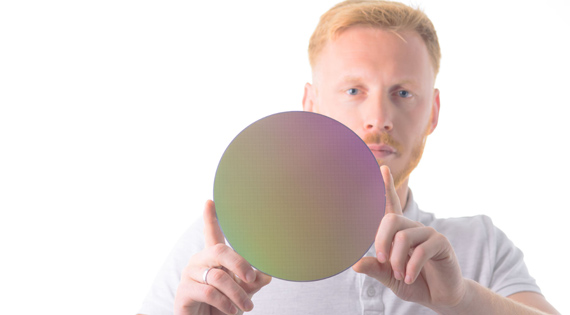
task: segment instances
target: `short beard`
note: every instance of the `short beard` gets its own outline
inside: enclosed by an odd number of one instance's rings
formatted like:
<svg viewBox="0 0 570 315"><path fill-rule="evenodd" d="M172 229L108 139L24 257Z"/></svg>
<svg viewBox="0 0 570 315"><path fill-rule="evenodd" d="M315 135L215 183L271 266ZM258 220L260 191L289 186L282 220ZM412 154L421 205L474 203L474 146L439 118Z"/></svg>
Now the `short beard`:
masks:
<svg viewBox="0 0 570 315"><path fill-rule="evenodd" d="M412 172L418 165L422 157L425 145L429 131L429 128L428 128L418 143L413 147L410 158L407 164L402 171L394 175L394 184L396 189L399 189L402 185L409 177Z"/></svg>
<svg viewBox="0 0 570 315"><path fill-rule="evenodd" d="M394 183L395 188L399 189L409 177L411 173L418 165L422 157L427 137L430 133L431 129L430 119L419 142L414 145L409 161L401 172L393 173ZM392 139L390 135L384 133L377 135L368 135L363 138L366 143L383 143L391 146L395 148L397 152L401 152L402 146ZM376 159L379 166L385 164L380 159Z"/></svg>

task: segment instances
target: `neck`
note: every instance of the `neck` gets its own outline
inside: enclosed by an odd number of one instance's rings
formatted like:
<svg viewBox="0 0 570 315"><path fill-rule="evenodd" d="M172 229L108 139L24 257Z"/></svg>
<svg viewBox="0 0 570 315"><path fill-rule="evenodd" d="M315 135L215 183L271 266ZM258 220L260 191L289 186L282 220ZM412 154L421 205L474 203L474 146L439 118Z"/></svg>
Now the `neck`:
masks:
<svg viewBox="0 0 570 315"><path fill-rule="evenodd" d="M402 211L405 209L408 197L408 183L409 177L405 179L397 189L396 187L396 192L400 201L400 203Z"/></svg>

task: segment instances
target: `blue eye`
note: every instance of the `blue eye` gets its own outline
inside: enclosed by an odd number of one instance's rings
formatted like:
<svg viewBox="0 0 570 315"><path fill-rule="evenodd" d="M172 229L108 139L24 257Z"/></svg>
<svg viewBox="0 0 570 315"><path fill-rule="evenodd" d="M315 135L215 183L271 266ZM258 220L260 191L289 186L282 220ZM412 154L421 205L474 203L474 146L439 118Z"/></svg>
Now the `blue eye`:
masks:
<svg viewBox="0 0 570 315"><path fill-rule="evenodd" d="M397 92L400 97L406 98L411 97L411 93L405 90L401 90Z"/></svg>
<svg viewBox="0 0 570 315"><path fill-rule="evenodd" d="M347 94L352 95L357 95L359 91L359 90L355 88L351 88L352 89L348 89L346 92Z"/></svg>

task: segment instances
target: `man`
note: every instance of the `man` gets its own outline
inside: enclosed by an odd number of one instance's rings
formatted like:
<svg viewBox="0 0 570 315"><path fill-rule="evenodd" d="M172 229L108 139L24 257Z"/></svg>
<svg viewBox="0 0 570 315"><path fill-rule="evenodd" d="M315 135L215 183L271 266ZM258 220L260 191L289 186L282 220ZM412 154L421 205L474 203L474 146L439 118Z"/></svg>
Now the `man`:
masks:
<svg viewBox="0 0 570 315"><path fill-rule="evenodd" d="M299 283L274 279L254 269L241 257L226 245L215 216L215 206L211 200L206 203L203 225L195 223L177 246L161 272L141 311L146 314L235 314L241 311L250 311L254 314L426 314L536 314L557 312L545 299L524 265L521 252L485 216L442 220L419 210L408 187L409 176L420 160L427 136L437 127L440 105L439 92L434 86L440 59L439 44L432 24L423 13L398 3L374 1L351 1L338 4L322 16L309 44L309 55L313 72L313 83L305 86L303 109L332 117L349 127L366 142L378 161L385 181L387 202L386 214L379 227L374 246L353 268L333 277L315 282Z"/></svg>

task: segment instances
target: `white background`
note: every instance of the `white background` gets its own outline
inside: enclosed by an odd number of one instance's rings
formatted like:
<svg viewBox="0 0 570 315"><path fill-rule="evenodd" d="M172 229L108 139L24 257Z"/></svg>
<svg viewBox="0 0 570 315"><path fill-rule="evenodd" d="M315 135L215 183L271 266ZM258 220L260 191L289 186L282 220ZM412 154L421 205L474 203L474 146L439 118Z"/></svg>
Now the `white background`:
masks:
<svg viewBox="0 0 570 315"><path fill-rule="evenodd" d="M0 313L11 314L135 314L157 272L176 240L202 212L204 202L212 196L213 179L218 161L231 140L247 125L271 113L301 109L303 85L311 79L305 48L319 17L337 1L11 1L0 2ZM422 162L409 182L421 208L442 217L487 214L525 253L528 267L549 301L563 313L568 313L568 211L567 194L570 171L568 160L570 62L568 4L563 1L418 1L437 27L443 56L437 86L441 91L440 125L428 141Z"/></svg>

